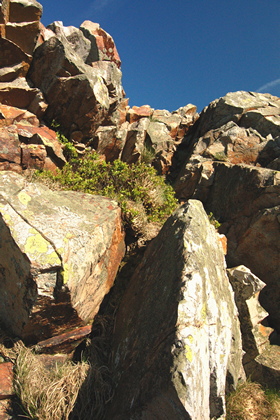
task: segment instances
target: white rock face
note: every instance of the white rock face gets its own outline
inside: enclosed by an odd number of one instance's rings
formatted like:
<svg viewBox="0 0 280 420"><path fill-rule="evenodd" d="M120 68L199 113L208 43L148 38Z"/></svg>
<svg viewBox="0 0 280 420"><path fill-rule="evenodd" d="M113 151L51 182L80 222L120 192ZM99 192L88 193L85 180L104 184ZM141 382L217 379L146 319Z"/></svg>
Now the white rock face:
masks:
<svg viewBox="0 0 280 420"><path fill-rule="evenodd" d="M252 273L250 269L242 265L235 267L227 270L229 279L234 291L236 305L238 309L241 328L244 354L243 359L244 368L247 376L255 375L257 367L255 361L256 357L266 351L269 346L269 337L274 330L262 322L269 315L261 305L259 301L259 292L265 287L265 283Z"/></svg>
<svg viewBox="0 0 280 420"><path fill-rule="evenodd" d="M225 392L226 376L234 384L242 373L242 351L238 317L231 288L226 273L223 251L215 229L210 223L200 201L191 200L176 211L168 220L157 237L149 246L143 260L134 275L122 301L117 316L113 341L113 370L117 386L115 396L106 418L122 419L129 412L131 419L168 418L209 420L210 418L225 419Z"/></svg>

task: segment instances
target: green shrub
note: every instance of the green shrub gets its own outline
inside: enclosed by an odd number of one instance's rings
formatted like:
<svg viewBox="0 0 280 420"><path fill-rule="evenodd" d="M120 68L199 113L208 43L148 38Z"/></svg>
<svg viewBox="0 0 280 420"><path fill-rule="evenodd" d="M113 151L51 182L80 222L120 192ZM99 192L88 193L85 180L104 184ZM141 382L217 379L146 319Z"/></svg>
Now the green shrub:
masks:
<svg viewBox="0 0 280 420"><path fill-rule="evenodd" d="M178 204L172 187L166 184L163 177L158 175L153 167L148 166L143 163L139 163L130 165L119 160L109 163L101 160L99 155L95 153L88 153L82 158L72 158L56 176L45 172L41 173L41 177L50 179L64 188L94 194L103 195L118 201L123 213L123 218L126 225L131 227L137 233L141 235L146 228L147 223L155 223L162 224Z"/></svg>
<svg viewBox="0 0 280 420"><path fill-rule="evenodd" d="M72 142L67 139L65 135L61 132L60 128L60 124L53 120L51 124L51 128L56 132L57 137L62 144L63 149L63 153L66 159L69 160L73 158L76 158L78 155L77 151Z"/></svg>

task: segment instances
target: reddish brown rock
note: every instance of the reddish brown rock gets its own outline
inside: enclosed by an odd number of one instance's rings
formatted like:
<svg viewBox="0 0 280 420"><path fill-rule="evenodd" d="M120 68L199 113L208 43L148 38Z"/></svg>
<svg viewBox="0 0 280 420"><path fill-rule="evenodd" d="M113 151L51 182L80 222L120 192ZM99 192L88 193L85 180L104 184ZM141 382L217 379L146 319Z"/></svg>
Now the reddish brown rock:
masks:
<svg viewBox="0 0 280 420"><path fill-rule="evenodd" d="M54 35L53 31L45 27L42 23L43 22L39 22L39 32L36 44L36 48L45 42L45 41L54 36Z"/></svg>
<svg viewBox="0 0 280 420"><path fill-rule="evenodd" d="M102 29L98 23L94 23L90 21L86 20L81 24L80 28L88 39L92 41L94 36L94 42L97 46L99 55L99 61L111 61L115 63L119 69L121 65L121 61L114 42L112 37L106 32Z"/></svg>
<svg viewBox="0 0 280 420"><path fill-rule="evenodd" d="M14 107L5 105L4 104L0 104L0 127L8 126L19 122L31 124L32 126L39 127L39 123L40 124L38 119L35 115L28 111Z"/></svg>
<svg viewBox="0 0 280 420"><path fill-rule="evenodd" d="M119 158L125 142L126 132L123 130L119 130L114 126L102 126L97 129L92 144L96 151L100 154L106 156L106 161L112 161Z"/></svg>
<svg viewBox="0 0 280 420"><path fill-rule="evenodd" d="M31 61L31 57L26 54L15 44L11 41L7 39L0 37L0 47L1 51L0 62L0 82L9 82L13 80L18 77L26 76Z"/></svg>
<svg viewBox="0 0 280 420"><path fill-rule="evenodd" d="M43 145L47 151L49 156L54 162L58 167L62 167L66 162L63 154L61 145L57 138L56 133L52 130L45 126L39 127L33 127L28 125L18 124L17 126L19 137L21 141L27 142L32 145Z"/></svg>
<svg viewBox="0 0 280 420"><path fill-rule="evenodd" d="M7 399L13 396L14 392L13 391L13 365L10 361L5 363L0 363L0 400Z"/></svg>
<svg viewBox="0 0 280 420"><path fill-rule="evenodd" d="M24 23L7 23L5 27L5 33L6 37L20 47L26 54L32 55L37 39L39 32L39 22L32 22L28 23L22 22Z"/></svg>
<svg viewBox="0 0 280 420"><path fill-rule="evenodd" d="M44 353L51 353L51 354L59 352L68 354L72 352L84 338L85 338L91 333L92 325L80 327L64 333L57 336L52 337L46 340L38 342L36 346L36 351Z"/></svg>
<svg viewBox="0 0 280 420"><path fill-rule="evenodd" d="M47 156L47 153L45 147L41 145L23 145L25 144L21 145L21 154L22 152L21 161L21 165L23 169L40 169L40 170L44 169L45 165L45 161Z"/></svg>
<svg viewBox="0 0 280 420"><path fill-rule="evenodd" d="M34 0L9 0L9 22L13 22L17 23L24 22L30 22L39 21L42 15L42 11L43 9L41 4ZM5 0L2 2L5 3Z"/></svg>
<svg viewBox="0 0 280 420"><path fill-rule="evenodd" d="M15 125L13 125L8 127L0 129L0 161L4 161L12 163L21 164L21 152L20 143L18 138L17 129Z"/></svg>
<svg viewBox="0 0 280 420"><path fill-rule="evenodd" d="M39 122L35 115L27 111L4 105L0 105L0 137L0 166L1 170L12 170L19 172L23 169L47 169L54 172L57 167L62 167L66 162L63 154L61 145L56 136L55 132L46 127L39 127Z"/></svg>
<svg viewBox="0 0 280 420"><path fill-rule="evenodd" d="M128 114L129 122L132 123L137 121L141 118L145 117L149 117L152 115L154 110L148 105L144 105L139 107L135 106L134 106L128 110Z"/></svg>
<svg viewBox="0 0 280 420"><path fill-rule="evenodd" d="M43 96L39 89L35 88L31 88L23 77L20 77L9 83L0 83L0 103L6 105L20 108L24 108L36 114L40 119L45 111L47 107L46 103L44 101Z"/></svg>
<svg viewBox="0 0 280 420"><path fill-rule="evenodd" d="M2 13L4 16L5 25L4 30L4 37L13 42L20 47L21 50L30 55L31 55L34 49L39 32L39 22L42 12L42 6L34 0L4 0L2 4Z"/></svg>

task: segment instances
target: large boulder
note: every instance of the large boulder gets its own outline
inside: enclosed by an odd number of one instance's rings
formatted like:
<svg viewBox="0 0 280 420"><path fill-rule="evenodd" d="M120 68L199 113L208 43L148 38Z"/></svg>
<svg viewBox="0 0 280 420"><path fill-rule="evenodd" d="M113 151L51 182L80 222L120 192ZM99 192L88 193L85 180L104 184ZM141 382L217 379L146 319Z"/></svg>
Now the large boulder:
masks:
<svg viewBox="0 0 280 420"><path fill-rule="evenodd" d="M191 200L176 211L167 221L159 234L149 246L140 265L133 276L118 309L112 341L112 373L115 384L115 393L105 419L146 419L150 418L193 419L225 418L225 384L235 385L242 372L242 353L239 323L232 290L226 274L224 256L215 229L210 223L201 203L195 200Z"/></svg>
<svg viewBox="0 0 280 420"><path fill-rule="evenodd" d="M123 101L123 91L121 83L121 72L113 61L96 65L95 61L92 65L87 64L88 57L92 55L92 44L84 35L82 31L73 27L64 27L62 22L55 22L48 27L48 33L34 52L33 59L28 75L31 82L43 92L49 105L45 117L49 121L55 120L60 124L63 131L69 138L79 135L84 143L92 138L96 130L117 107Z"/></svg>
<svg viewBox="0 0 280 420"><path fill-rule="evenodd" d="M58 311L59 304L67 301L81 323L85 323L93 319L105 295L113 284L118 267L124 253L124 239L119 208L115 202L103 197L69 191L52 191L43 185L29 183L21 176L11 172L2 172L0 176L1 218L1 249L5 249L0 258L1 276L1 323L13 333L25 337L33 336L34 341L47 338L49 333L53 334L56 325L61 324L61 318L67 321L70 311ZM44 316L48 311L51 306L50 316L47 323ZM41 325L37 325L39 320L43 321ZM52 332L49 323L53 325Z"/></svg>
<svg viewBox="0 0 280 420"><path fill-rule="evenodd" d="M181 179L188 171L187 165L190 160L198 156L204 159L210 159L214 161L225 161L235 164L246 164L269 167L273 164L273 169L278 169L278 160L280 156L279 137L280 131L280 99L268 94L238 91L226 95L210 103L202 112L199 118L184 139L175 159L174 168L174 174ZM185 196L184 200L190 198Z"/></svg>

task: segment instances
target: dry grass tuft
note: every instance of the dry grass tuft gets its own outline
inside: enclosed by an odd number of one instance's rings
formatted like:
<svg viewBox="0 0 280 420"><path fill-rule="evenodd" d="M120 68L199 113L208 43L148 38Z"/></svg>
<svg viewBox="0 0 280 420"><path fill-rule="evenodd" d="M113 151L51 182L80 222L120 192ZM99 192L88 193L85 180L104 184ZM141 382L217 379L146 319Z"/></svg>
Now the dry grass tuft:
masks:
<svg viewBox="0 0 280 420"><path fill-rule="evenodd" d="M46 369L42 363L31 350L21 345L17 345L16 371L14 385L15 391L21 402L23 410L30 419L39 420L67 420L75 404L80 388L86 377L89 369L89 365L83 362L75 364L67 362L62 365L57 365L52 369Z"/></svg>
<svg viewBox="0 0 280 420"><path fill-rule="evenodd" d="M260 384L248 381L241 384L237 387L236 391L229 395L227 399L227 420L276 420L280 419L280 395L275 391L266 392L261 386Z"/></svg>

